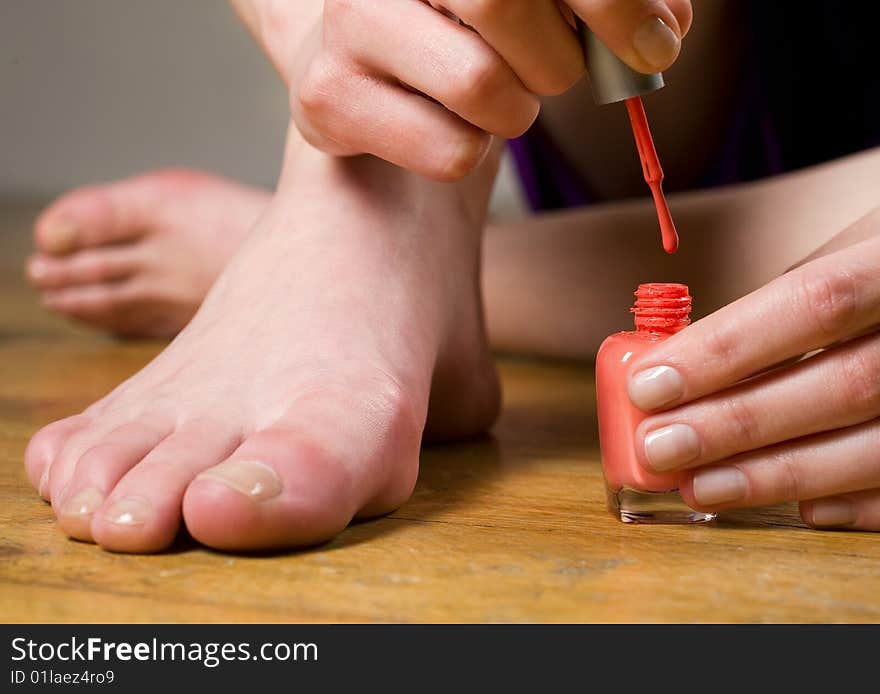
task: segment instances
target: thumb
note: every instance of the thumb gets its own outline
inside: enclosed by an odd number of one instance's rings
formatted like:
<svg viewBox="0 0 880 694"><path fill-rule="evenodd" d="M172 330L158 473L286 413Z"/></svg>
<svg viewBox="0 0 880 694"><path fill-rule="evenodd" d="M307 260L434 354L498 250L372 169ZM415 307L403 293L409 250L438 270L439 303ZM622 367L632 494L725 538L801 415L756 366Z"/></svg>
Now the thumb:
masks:
<svg viewBox="0 0 880 694"><path fill-rule="evenodd" d="M690 28L692 17L692 8L690 0L568 0L567 4L618 57L635 70L644 73L652 73L664 70L674 63L680 51L682 39Z"/></svg>

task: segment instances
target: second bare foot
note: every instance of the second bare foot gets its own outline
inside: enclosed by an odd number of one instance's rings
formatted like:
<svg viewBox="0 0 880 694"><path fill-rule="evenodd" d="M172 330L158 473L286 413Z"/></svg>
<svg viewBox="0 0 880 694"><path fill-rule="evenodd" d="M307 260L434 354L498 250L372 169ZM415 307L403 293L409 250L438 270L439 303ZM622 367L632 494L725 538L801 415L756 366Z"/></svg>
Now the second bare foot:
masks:
<svg viewBox="0 0 880 694"><path fill-rule="evenodd" d="M34 233L37 252L28 260L27 275L48 309L87 324L130 337L170 337L178 333L195 313L210 288L268 204L269 193L197 171L176 169L152 172L110 184L84 187L67 193L50 205L36 220Z"/></svg>

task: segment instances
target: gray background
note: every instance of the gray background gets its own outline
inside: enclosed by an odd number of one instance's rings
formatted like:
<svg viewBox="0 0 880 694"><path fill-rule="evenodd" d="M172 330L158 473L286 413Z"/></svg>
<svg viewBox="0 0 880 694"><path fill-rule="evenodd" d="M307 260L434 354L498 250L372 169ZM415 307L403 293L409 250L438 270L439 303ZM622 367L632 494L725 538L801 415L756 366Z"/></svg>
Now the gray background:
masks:
<svg viewBox="0 0 880 694"><path fill-rule="evenodd" d="M38 195L56 192L87 181L112 179L142 170L169 165L184 165L212 170L257 184L271 185L276 176L287 118L287 100L277 76L224 0L0 0L0 193L11 195Z"/></svg>
<svg viewBox="0 0 880 694"><path fill-rule="evenodd" d="M286 94L277 76L225 0L0 0L0 197L44 197L84 183L110 180L162 166L186 166L209 170L257 185L272 186L277 176L288 113ZM519 193L508 163L492 204L495 216L518 216L522 210Z"/></svg>

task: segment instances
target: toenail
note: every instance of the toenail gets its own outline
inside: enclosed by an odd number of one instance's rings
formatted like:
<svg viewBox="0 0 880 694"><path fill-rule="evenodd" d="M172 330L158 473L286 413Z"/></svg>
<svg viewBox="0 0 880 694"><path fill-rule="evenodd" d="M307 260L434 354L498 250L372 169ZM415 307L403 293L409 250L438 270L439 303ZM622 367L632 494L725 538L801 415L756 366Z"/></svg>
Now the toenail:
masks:
<svg viewBox="0 0 880 694"><path fill-rule="evenodd" d="M56 253L63 253L72 249L74 245L76 237L76 229L74 225L64 220L53 223L47 227L45 233L45 241L51 252Z"/></svg>
<svg viewBox="0 0 880 694"><path fill-rule="evenodd" d="M199 478L210 479L220 482L256 501L262 501L277 496L282 490L281 481L273 469L264 463L257 461L229 461L220 464L200 474Z"/></svg>
<svg viewBox="0 0 880 694"><path fill-rule="evenodd" d="M45 261L38 259L34 259L29 262L27 268L28 276L33 280L40 280L44 278L48 275L48 266Z"/></svg>
<svg viewBox="0 0 880 694"><path fill-rule="evenodd" d="M44 498L48 498L48 487L50 470L50 466L48 464L44 470L40 478L38 485L38 494Z"/></svg>
<svg viewBox="0 0 880 694"><path fill-rule="evenodd" d="M73 516L87 516L92 514L104 501L104 496L96 488L86 488L76 493L64 502L59 513L62 515Z"/></svg>
<svg viewBox="0 0 880 694"><path fill-rule="evenodd" d="M151 513L151 505L147 500L139 497L125 497L116 502L105 512L104 517L107 521L123 526L134 526L144 524L148 519Z"/></svg>

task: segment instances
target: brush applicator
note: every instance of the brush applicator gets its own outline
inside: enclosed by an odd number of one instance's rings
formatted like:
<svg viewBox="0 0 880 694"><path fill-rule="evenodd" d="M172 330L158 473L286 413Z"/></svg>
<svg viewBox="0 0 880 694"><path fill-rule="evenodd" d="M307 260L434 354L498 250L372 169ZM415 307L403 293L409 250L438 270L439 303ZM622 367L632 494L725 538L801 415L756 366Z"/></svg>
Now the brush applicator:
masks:
<svg viewBox="0 0 880 694"><path fill-rule="evenodd" d="M641 97L665 87L662 73L645 74L635 71L618 58L587 26L582 20L578 19L577 26L595 102L600 105L625 101L645 179L652 193L660 226L664 250L668 253L675 253L680 241L662 189L663 173L650 130Z"/></svg>

